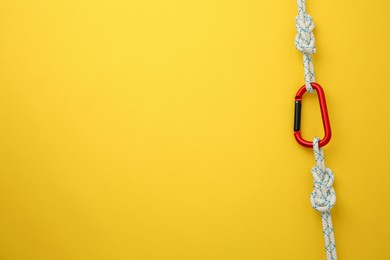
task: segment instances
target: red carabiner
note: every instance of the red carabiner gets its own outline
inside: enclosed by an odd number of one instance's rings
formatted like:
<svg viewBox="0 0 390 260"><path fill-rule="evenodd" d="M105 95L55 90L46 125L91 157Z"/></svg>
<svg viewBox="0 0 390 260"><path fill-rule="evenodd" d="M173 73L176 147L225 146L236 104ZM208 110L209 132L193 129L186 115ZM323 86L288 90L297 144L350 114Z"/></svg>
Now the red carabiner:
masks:
<svg viewBox="0 0 390 260"><path fill-rule="evenodd" d="M313 82L311 85L316 91L318 96L321 112L325 135L323 139L320 140L319 145L321 147L326 145L330 141L331 137L331 130L326 103L325 96L324 92L322 88L319 84ZM302 138L300 131L301 111L302 96L306 91L306 87L304 84L298 91L295 98L295 103L294 126L294 136L298 143L306 147L312 147L313 143Z"/></svg>

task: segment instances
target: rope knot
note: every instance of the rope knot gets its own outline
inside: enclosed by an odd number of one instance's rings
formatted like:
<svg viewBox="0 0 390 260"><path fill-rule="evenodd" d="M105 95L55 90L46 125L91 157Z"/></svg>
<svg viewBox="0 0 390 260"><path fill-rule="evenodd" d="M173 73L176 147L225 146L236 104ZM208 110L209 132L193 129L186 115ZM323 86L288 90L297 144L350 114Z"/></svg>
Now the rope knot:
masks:
<svg viewBox="0 0 390 260"><path fill-rule="evenodd" d="M303 14L305 15L300 15L296 17L296 23L295 28L296 26L297 34L295 40L295 44L297 49L303 53L306 54L310 55L315 53L316 51L315 43L315 39L313 31L314 27L314 22L309 14Z"/></svg>
<svg viewBox="0 0 390 260"><path fill-rule="evenodd" d="M312 173L314 181L314 189L311 194L310 199L312 207L316 210L320 212L329 212L335 204L336 200L336 196L334 188L332 187L334 180L334 176L332 170L328 168L322 169L316 165L312 170Z"/></svg>
<svg viewBox="0 0 390 260"><path fill-rule="evenodd" d="M334 177L333 171L325 166L324 154L323 149L319 147L319 143L320 139L316 137L313 141L313 147L316 164L312 169L312 173L314 185L314 189L311 194L310 199L312 207L316 210L320 212L329 212L335 204L336 200L336 196L335 191L333 187Z"/></svg>

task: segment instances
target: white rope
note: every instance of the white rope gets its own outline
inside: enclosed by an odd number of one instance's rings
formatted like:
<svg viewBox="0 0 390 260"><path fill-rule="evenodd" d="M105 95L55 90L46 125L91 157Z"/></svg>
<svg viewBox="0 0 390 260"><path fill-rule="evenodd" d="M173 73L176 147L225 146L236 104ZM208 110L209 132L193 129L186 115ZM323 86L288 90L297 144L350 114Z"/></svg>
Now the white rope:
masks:
<svg viewBox="0 0 390 260"><path fill-rule="evenodd" d="M295 40L295 45L298 50L303 53L303 57L304 73L306 88L308 92L313 93L313 89L310 83L315 81L314 67L313 65L312 56L316 51L315 43L315 39L313 31L314 27L314 23L311 16L306 13L305 0L297 0L298 10L298 15L296 18L296 26L297 34Z"/></svg>
<svg viewBox="0 0 390 260"><path fill-rule="evenodd" d="M325 167L324 155L323 148L319 148L319 138L314 138L313 143L313 148L316 166L312 168L312 173L314 185L314 189L310 197L311 204L313 208L321 213L322 224L323 230L326 254L326 260L337 260L336 247L330 210L335 205L336 199L335 191L332 186L334 181L333 171ZM311 85L315 80L314 68L312 59L312 55L316 52L315 41L313 30L315 26L311 16L306 12L305 0L296 0L298 8L298 14L296 18L296 26L297 34L295 40L295 45L298 50L303 53L304 74L306 89L308 92L313 93L314 91Z"/></svg>
<svg viewBox="0 0 390 260"><path fill-rule="evenodd" d="M316 137L313 141L313 148L316 165L312 169L312 173L314 185L314 189L311 194L310 198L311 204L313 208L321 213L322 223L324 238L326 254L326 260L336 260L337 258L335 241L331 215L330 210L335 204L336 200L336 196L334 188L332 187L334 180L334 175L331 169L325 167L324 155L323 148L319 148L319 141L320 139Z"/></svg>

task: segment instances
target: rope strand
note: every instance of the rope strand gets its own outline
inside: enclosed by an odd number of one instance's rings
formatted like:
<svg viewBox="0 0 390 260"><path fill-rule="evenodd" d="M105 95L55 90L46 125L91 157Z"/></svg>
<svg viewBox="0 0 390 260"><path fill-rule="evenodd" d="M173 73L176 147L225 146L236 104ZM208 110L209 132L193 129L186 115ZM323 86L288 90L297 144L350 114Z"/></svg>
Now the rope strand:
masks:
<svg viewBox="0 0 390 260"><path fill-rule="evenodd" d="M321 213L322 224L323 230L326 255L326 260L337 260L336 246L335 241L334 232L331 215L330 211L335 204L336 200L336 196L335 191L332 185L334 181L334 175L331 169L325 167L325 164L323 148L319 148L319 143L320 139L316 137L313 141L313 148L316 165L312 168L312 172L314 187L310 197L311 204L313 208Z"/></svg>
<svg viewBox="0 0 390 260"><path fill-rule="evenodd" d="M312 168L312 172L314 187L310 197L311 204L313 208L321 213L323 231L326 254L326 260L337 260L336 247L330 210L335 205L336 199L335 191L333 187L334 177L332 170L325 167L324 155L323 148L318 147L320 139L316 137L313 141L313 148L316 165ZM305 0L296 0L298 8L298 14L296 18L296 26L297 34L295 38L295 45L298 50L303 53L303 57L304 73L306 89L308 92L313 93L314 91L310 83L315 82L315 77L312 56L316 51L315 43L315 39L313 31L315 26L312 17L308 14L306 12Z"/></svg>
<svg viewBox="0 0 390 260"><path fill-rule="evenodd" d="M297 34L295 38L295 45L298 50L303 53L303 57L304 73L306 88L309 93L313 93L314 91L310 83L315 82L314 66L313 65L312 55L316 52L315 41L313 30L315 26L311 16L306 13L305 0L297 0L298 12L296 19L296 26Z"/></svg>

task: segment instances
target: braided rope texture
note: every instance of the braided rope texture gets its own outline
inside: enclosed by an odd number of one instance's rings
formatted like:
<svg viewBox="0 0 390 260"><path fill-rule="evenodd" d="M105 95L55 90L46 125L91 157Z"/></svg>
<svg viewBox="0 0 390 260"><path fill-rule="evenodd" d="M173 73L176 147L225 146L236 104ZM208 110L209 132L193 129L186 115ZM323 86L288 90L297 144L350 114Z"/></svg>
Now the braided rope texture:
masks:
<svg viewBox="0 0 390 260"><path fill-rule="evenodd" d="M315 25L311 16L306 13L305 0L297 0L298 10L298 14L296 18L296 26L297 34L295 38L295 45L298 50L303 53L303 57L304 73L306 88L308 92L313 93L313 89L310 83L315 81L314 67L313 65L312 56L316 51L315 43L315 39L313 31Z"/></svg>
<svg viewBox="0 0 390 260"><path fill-rule="evenodd" d="M324 154L323 149L319 147L319 143L320 139L316 137L313 141L313 148L316 165L312 168L312 172L314 187L310 197L311 204L313 208L321 213L322 224L323 230L326 254L326 260L336 260L337 258L334 232L330 210L335 205L336 199L336 195L335 191L333 187L334 177L333 171L325 166Z"/></svg>
<svg viewBox="0 0 390 260"><path fill-rule="evenodd" d="M316 165L312 168L312 172L314 187L310 197L311 204L313 208L321 213L323 231L326 254L326 260L337 260L336 245L335 243L334 232L330 210L335 205L336 199L335 191L333 187L334 177L333 171L325 167L324 155L323 148L318 147L320 139L316 137L313 141L313 148ZM303 57L304 73L306 89L309 93L315 92L310 84L315 81L315 77L312 56L316 51L315 43L315 39L313 31L315 26L312 17L306 13L306 4L305 0L296 0L298 8L298 14L296 18L296 26L297 34L295 40L295 45L298 50L303 53Z"/></svg>

